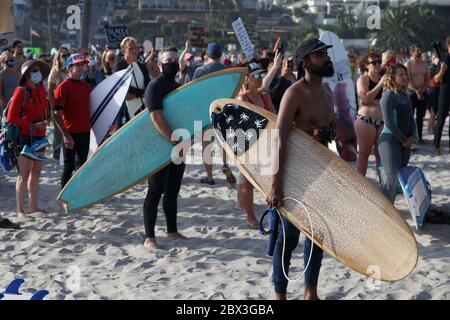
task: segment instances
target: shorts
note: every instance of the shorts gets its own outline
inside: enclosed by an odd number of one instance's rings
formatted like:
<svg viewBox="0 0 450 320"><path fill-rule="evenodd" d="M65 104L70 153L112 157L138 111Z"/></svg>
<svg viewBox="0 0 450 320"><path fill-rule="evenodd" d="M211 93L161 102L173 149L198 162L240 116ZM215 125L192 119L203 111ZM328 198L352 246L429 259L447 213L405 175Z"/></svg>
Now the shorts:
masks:
<svg viewBox="0 0 450 320"><path fill-rule="evenodd" d="M40 140L44 138L45 137L33 137L21 135L19 137L19 141L17 141L17 146L15 147L16 151L16 156L19 156L25 146L30 147L35 143L33 142ZM38 151L40 152L44 152L45 151L45 147L44 149Z"/></svg>

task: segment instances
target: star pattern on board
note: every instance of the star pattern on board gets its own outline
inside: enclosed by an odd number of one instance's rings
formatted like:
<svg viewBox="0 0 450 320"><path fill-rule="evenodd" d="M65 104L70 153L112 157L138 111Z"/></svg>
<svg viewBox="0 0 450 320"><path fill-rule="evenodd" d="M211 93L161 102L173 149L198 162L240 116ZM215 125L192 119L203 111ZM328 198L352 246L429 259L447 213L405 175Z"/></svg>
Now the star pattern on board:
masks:
<svg viewBox="0 0 450 320"><path fill-rule="evenodd" d="M238 156L244 154L258 139L260 135L260 131L265 129L268 124L268 120L260 115L236 104L229 104L224 106L222 112L215 114L214 128L222 134L222 139L226 141L233 152Z"/></svg>

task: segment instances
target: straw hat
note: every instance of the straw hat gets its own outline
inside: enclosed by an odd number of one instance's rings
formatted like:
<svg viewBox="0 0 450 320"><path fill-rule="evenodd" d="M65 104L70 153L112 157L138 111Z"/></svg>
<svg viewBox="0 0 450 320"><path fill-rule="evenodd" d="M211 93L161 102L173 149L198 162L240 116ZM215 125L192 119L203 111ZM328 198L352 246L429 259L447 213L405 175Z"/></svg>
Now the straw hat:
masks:
<svg viewBox="0 0 450 320"><path fill-rule="evenodd" d="M38 60L29 60L24 63L21 68L21 73L19 81L19 85L24 85L25 81L27 80L26 77L30 70L37 65L40 69L40 71L42 74L42 79L46 79L49 76L51 67L46 63L42 61Z"/></svg>

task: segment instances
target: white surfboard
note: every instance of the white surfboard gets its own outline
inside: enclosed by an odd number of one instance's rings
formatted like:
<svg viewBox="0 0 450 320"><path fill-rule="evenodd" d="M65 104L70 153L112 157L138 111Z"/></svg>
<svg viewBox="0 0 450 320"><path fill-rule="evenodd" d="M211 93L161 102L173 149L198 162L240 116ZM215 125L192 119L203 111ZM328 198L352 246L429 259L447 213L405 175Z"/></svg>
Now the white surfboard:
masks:
<svg viewBox="0 0 450 320"><path fill-rule="evenodd" d="M416 167L405 167L400 170L398 178L404 194L415 226L417 230L424 225L425 217L431 206L432 198L431 187L422 170Z"/></svg>
<svg viewBox="0 0 450 320"><path fill-rule="evenodd" d="M355 84L353 80L348 56L343 44L336 34L326 30L320 37L321 41L328 45L334 46L328 50L329 55L334 65L335 73L333 77L329 78L324 78L323 81L329 85L333 93L338 129L336 142L339 144L339 153L344 160L353 162L356 161L356 134L354 128L354 123L357 113L357 106Z"/></svg>
<svg viewBox="0 0 450 320"><path fill-rule="evenodd" d="M91 104L90 108L91 120L91 125L90 154L93 154L98 148L99 144L103 142L109 131L111 125L112 125L120 110L126 97L132 78L132 66L126 69L113 74L113 75L104 80L91 92L90 99Z"/></svg>
<svg viewBox="0 0 450 320"><path fill-rule="evenodd" d="M144 76L138 64L137 63L133 63L132 65L133 69L133 74L131 78L131 86L138 89L145 90L145 85ZM144 104L144 102L143 98L135 98L137 99L128 100L127 103L128 113L131 119L138 114Z"/></svg>
<svg viewBox="0 0 450 320"><path fill-rule="evenodd" d="M32 295L24 294L20 293L20 288L25 281L21 279L13 280L6 289L0 289L0 305L2 301L21 301L40 300L44 300L45 296L46 296L50 293L45 290L38 291Z"/></svg>

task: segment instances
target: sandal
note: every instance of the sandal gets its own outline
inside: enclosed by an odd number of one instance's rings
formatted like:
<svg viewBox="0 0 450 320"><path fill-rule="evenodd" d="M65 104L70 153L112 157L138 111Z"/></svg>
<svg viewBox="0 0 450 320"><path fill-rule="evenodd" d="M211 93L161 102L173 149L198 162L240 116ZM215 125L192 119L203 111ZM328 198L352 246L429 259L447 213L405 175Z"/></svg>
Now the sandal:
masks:
<svg viewBox="0 0 450 320"><path fill-rule="evenodd" d="M199 181L203 184L212 185L210 186L215 185L215 182L213 178L213 180L209 180L207 177L202 179Z"/></svg>

